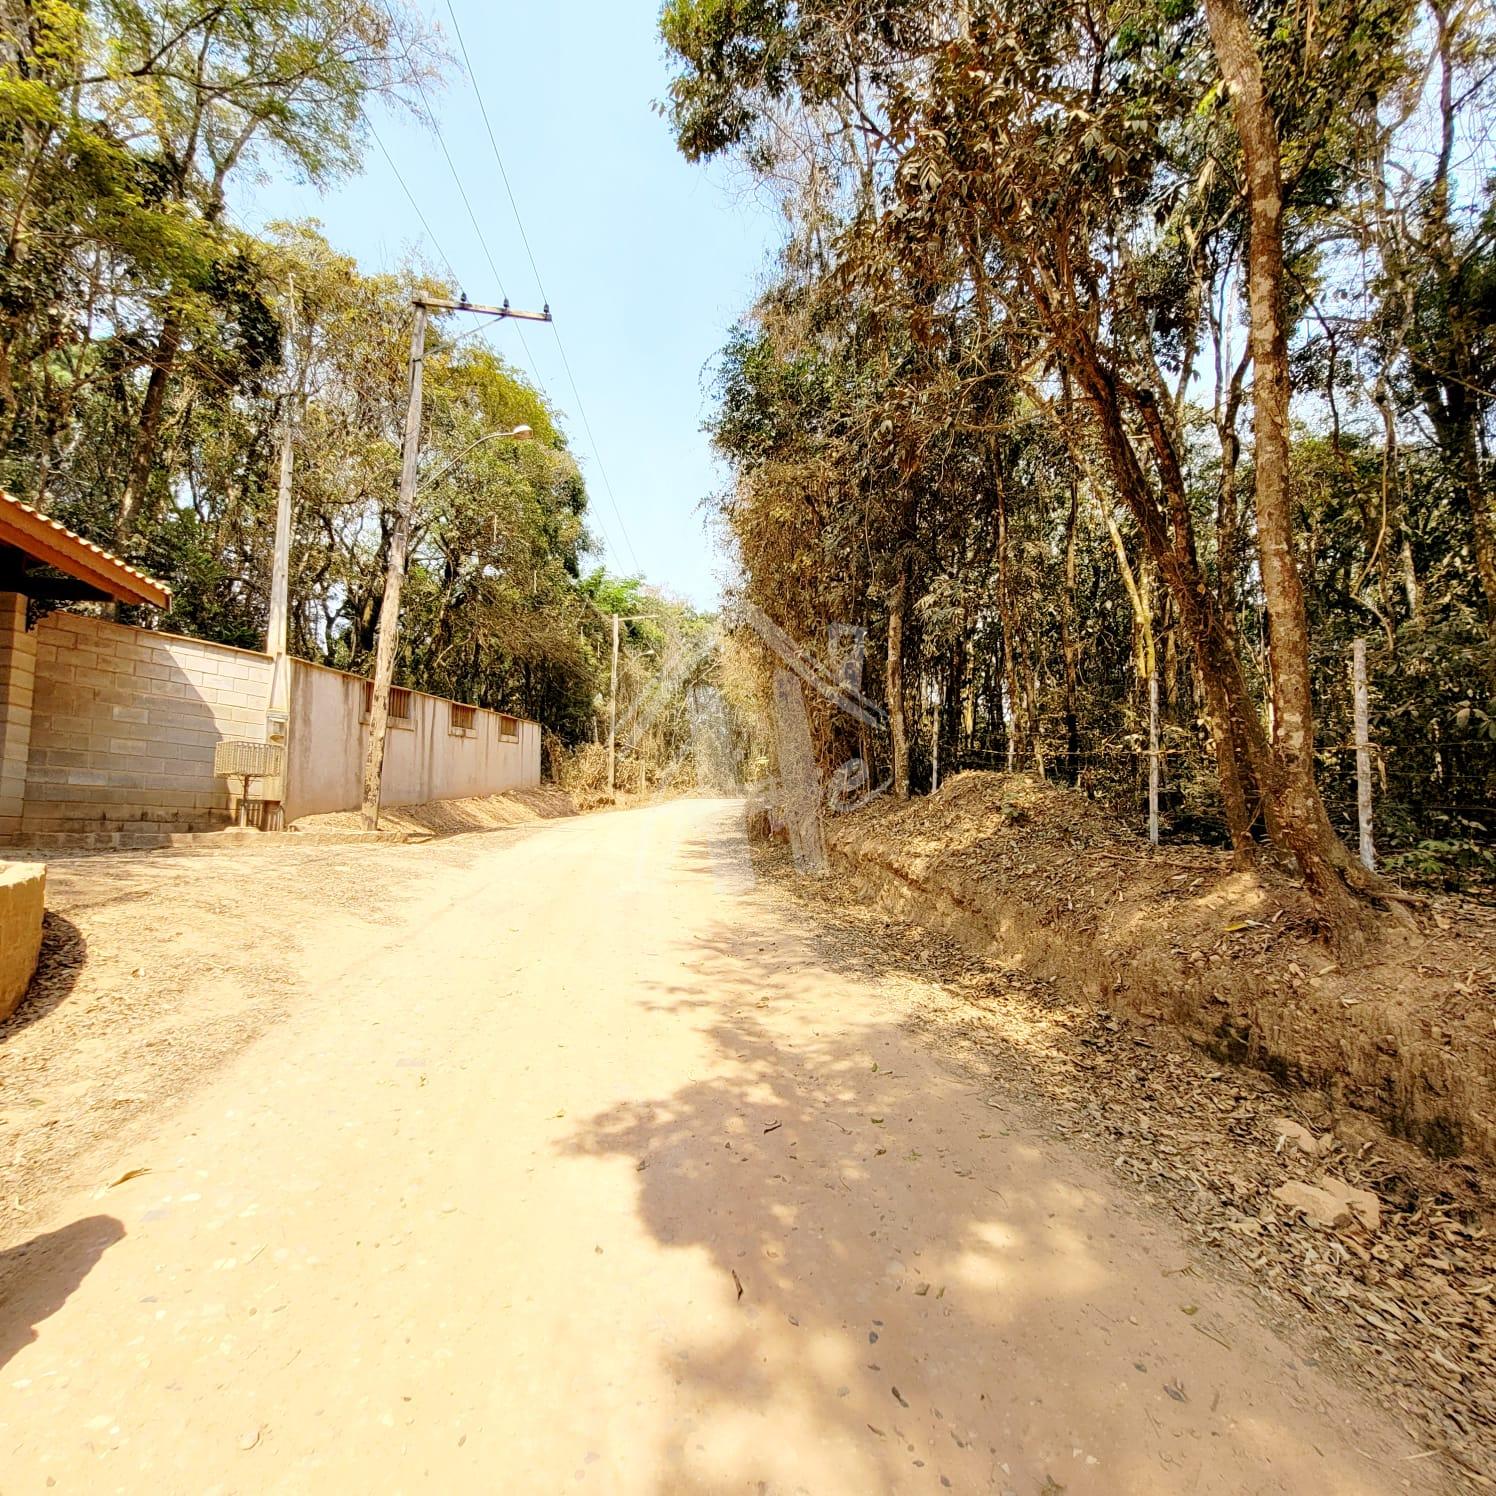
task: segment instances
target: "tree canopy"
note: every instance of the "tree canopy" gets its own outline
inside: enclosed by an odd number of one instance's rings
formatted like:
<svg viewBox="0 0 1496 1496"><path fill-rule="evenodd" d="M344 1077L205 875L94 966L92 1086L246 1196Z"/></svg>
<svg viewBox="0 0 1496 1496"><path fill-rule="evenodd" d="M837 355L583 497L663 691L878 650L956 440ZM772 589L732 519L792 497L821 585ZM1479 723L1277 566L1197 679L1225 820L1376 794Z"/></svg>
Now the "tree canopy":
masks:
<svg viewBox="0 0 1496 1496"><path fill-rule="evenodd" d="M743 592L800 639L817 640L834 622L864 624L881 651L894 787L928 774L939 737L944 761L1040 768L1132 803L1150 678L1159 679L1174 820L1228 838L1247 862L1266 844L1293 856L1340 934L1365 929L1364 902L1397 903L1342 844L1350 763L1346 651L1353 635L1372 635L1384 766L1398 778L1403 843L1490 842L1490 698L1496 637L1489 381L1490 153L1482 131L1494 42L1485 13L1389 0L1300 10L1228 0L1095 7L1083 0L784 0L746 5L670 0L660 26L676 65L666 110L688 159L733 155L780 201L790 227L775 279L724 349L713 432L735 475L721 505L740 552Z"/></svg>

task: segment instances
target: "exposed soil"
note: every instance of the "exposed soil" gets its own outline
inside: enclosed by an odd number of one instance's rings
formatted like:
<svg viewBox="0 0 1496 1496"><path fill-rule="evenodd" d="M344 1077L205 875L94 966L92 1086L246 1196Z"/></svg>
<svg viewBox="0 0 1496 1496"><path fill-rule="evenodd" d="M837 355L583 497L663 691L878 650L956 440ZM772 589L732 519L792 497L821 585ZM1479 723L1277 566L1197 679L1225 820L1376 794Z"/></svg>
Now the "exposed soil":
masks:
<svg viewBox="0 0 1496 1496"><path fill-rule="evenodd" d="M685 799L650 809L415 845L82 859L61 869L56 892L90 949L76 986L9 1040L91 1044L75 1109L110 1118L118 1054L152 1114L53 1166L76 1187L36 1221L10 1224L0 1255L0 1435L7 1490L523 1490L1012 1493L1357 1493L1469 1489L1433 1446L1408 1440L1382 1399L1345 1385L1268 1323L1276 1298L1254 1299L1092 1139L1114 1123L1105 1089L1073 1102L1045 1079L1072 1071L1071 1037L1016 985L975 962L949 992L926 969L927 939L852 905L815 913L773 881L755 881L737 805ZM1211 1158L1216 1121L1177 1117L1161 1097L1148 1146L1122 1127L1127 1160ZM278 1020L210 1076L191 1049L225 1007L241 1032ZM1364 1242L1292 1228L1328 1260ZM1000 999L1002 1029L972 1027L981 991ZM1250 1103L1265 1078L1226 1073ZM62 1071L31 1077L44 1106Z"/></svg>
<svg viewBox="0 0 1496 1496"><path fill-rule="evenodd" d="M1305 1089L1299 1082L1348 1051L1341 1030L1363 1005L1401 1034L1470 1032L1474 1067L1489 1063L1489 968L1470 970L1490 949L1491 912L1451 900L1429 906L1424 940L1398 944L1366 973L1336 972L1315 939L1311 911L1287 879L1252 886L1206 851L1156 857L1116 834L1066 791L994 775L962 775L932 800L866 810L831 833L840 878L799 878L781 844L758 849L759 865L837 931L862 968L917 983L918 1026L942 1047L1063 1119L1056 1130L1100 1157L1127 1186L1174 1211L1218 1261L1229 1263L1322 1359L1373 1385L1466 1484L1490 1485L1496 1468L1496 1206L1490 1172L1470 1159L1440 1159L1391 1136L1338 1089ZM1272 1073L1221 1062L1215 1035L1190 1022L1202 989L1270 1003L1276 982L1282 999L1309 1007L1326 1029L1299 1065ZM1271 1194L1276 1187L1323 1176L1374 1192L1382 1209L1375 1231L1354 1220L1334 1229L1310 1223ZM1295 1121L1317 1145L1311 1156L1281 1133ZM991 909L1007 920L1010 944L994 948ZM1181 972L1188 987L1181 1002L1167 984ZM1234 1057L1263 1059L1247 1044Z"/></svg>
<svg viewBox="0 0 1496 1496"><path fill-rule="evenodd" d="M24 1002L0 1027L0 1216L12 1233L39 1221L93 1151L151 1129L168 1106L296 1008L307 949L344 939L365 946L399 920L420 882L411 878L411 848L394 845L302 848L285 839L273 845L209 850L54 854L48 862L48 906L39 971ZM423 848L425 869L462 865L461 842Z"/></svg>
<svg viewBox="0 0 1496 1496"><path fill-rule="evenodd" d="M1433 897L1421 910L1417 935L1390 922L1380 948L1351 969L1337 963L1322 944L1313 907L1299 885L1280 871L1236 872L1225 854L1205 848L1173 848L1158 854L1081 796L1029 776L977 773L954 776L933 796L898 805L885 799L831 825L827 841L839 867L871 897L936 927L1019 971L1049 979L1096 1004L1169 1018L1223 1059L1261 1066L1282 1081L1323 1089L1334 1107L1363 1110L1436 1155L1496 1162L1496 909L1454 897Z"/></svg>
<svg viewBox="0 0 1496 1496"><path fill-rule="evenodd" d="M541 786L533 789L508 791L489 796L437 801L418 805L382 808L380 816L380 829L442 836L531 824L581 813L569 794L552 786ZM293 823L293 831L341 831L362 829L362 820L359 812L336 812L302 817Z"/></svg>

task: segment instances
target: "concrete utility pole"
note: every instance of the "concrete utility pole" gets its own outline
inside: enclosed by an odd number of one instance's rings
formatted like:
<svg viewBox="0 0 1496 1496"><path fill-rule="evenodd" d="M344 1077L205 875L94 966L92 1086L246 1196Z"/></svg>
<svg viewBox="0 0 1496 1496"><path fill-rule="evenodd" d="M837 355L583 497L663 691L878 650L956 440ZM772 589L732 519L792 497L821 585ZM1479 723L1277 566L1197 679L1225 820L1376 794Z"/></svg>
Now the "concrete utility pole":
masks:
<svg viewBox="0 0 1496 1496"><path fill-rule="evenodd" d="M1368 870L1374 870L1376 865L1373 829L1371 748L1369 726L1369 700L1365 640L1359 637L1353 641L1352 662L1353 697L1359 850L1360 859Z"/></svg>
<svg viewBox="0 0 1496 1496"><path fill-rule="evenodd" d="M288 646L288 598L294 459L295 397L287 392L282 425L279 476L270 595L266 636L266 653L274 657L285 654Z"/></svg>
<svg viewBox="0 0 1496 1496"><path fill-rule="evenodd" d="M495 317L547 322L552 320L548 307L541 313L512 310L507 301L499 308L467 302L420 297L413 298L414 321L410 357L408 406L402 446L402 463L394 526L390 537L384 595L377 626L374 675L362 796L362 824L367 830L377 830L388 721L388 707L398 635L400 603L406 569L418 476L426 328L430 311L462 311Z"/></svg>
<svg viewBox="0 0 1496 1496"><path fill-rule="evenodd" d="M290 669L288 657L289 583L295 436L299 402L304 399L306 371L304 359L297 388L288 387L284 395L275 528L265 650L272 660L272 674L264 740L286 751L290 710ZM284 775L268 777L262 785L262 795L275 821L266 821L266 829L279 829L280 803L284 797ZM286 345L289 350L296 337L295 277L289 281L286 305Z"/></svg>
<svg viewBox="0 0 1496 1496"><path fill-rule="evenodd" d="M288 606L289 562L292 520L292 493L294 462L294 446L298 401L304 399L306 371L304 359L296 389L288 387L284 396L275 532L265 652L273 657L285 655L288 645ZM296 338L296 309L294 275L288 279L285 346L289 351Z"/></svg>
<svg viewBox="0 0 1496 1496"><path fill-rule="evenodd" d="M1159 825L1160 756L1159 749L1159 700L1157 672L1155 668L1149 675L1149 738L1148 761L1148 835L1150 844L1156 847L1159 843L1160 830Z"/></svg>

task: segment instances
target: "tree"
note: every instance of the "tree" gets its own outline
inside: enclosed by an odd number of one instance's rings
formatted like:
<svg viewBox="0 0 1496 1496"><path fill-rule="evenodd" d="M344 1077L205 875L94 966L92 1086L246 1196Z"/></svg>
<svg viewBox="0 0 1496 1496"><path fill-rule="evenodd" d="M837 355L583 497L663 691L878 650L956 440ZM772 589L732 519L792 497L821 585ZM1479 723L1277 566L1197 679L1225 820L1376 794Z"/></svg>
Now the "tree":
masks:
<svg viewBox="0 0 1496 1496"><path fill-rule="evenodd" d="M1254 856L1258 827L1294 858L1337 934L1353 944L1363 927L1358 895L1386 902L1393 892L1354 863L1332 828L1318 788L1314 720L1316 673L1300 570L1292 406L1295 357L1312 371L1321 349L1300 330L1307 315L1326 323L1320 299L1335 208L1358 192L1376 100L1406 86L1418 67L1411 5L1317 7L1311 37L1282 16L1263 42L1236 0L1194 7L1138 4L1108 11L1007 0L952 6L807 0L793 6L729 7L674 0L661 27L678 60L670 108L681 150L693 160L733 150L783 194L794 227L783 283L820 285L823 295L796 292L817 311L780 344L785 357L825 346L839 297L850 321L879 319L881 350L906 337L927 368L959 371L949 388L921 376L914 384L939 397L948 440L922 440L898 472L888 510L951 481L951 451L987 450L988 503L996 512L995 639L1010 752L1043 766L1041 641L1031 603L1037 578L1015 568L1009 521L1032 493L1055 519L1027 567L1070 574L1084 486L1106 518L1118 502L1143 557L1134 569L1121 528L1107 524L1139 636L1161 629L1165 686L1173 680L1174 639L1187 641L1226 823L1240 859ZM1004 450L969 390L1006 384L1037 420ZM1070 743L1084 672L1067 603L1055 623ZM1067 455L1054 483L1027 477L1041 426ZM823 485L845 482L862 454L822 442ZM872 573L908 554L892 527L872 531ZM849 384L883 370L882 352L847 344ZM1215 357L1217 397L1208 416L1197 404L1204 354ZM896 424L906 408L875 379L881 423ZM1246 399L1254 405L1254 438L1245 459L1237 419ZM1233 331L1240 287L1248 289L1246 344ZM1152 572L1166 587L1156 622L1146 582ZM1345 356L1335 350L1328 395L1334 409ZM1241 513L1242 479L1249 479L1254 515ZM1216 453L1201 450L1201 430L1214 433Z"/></svg>

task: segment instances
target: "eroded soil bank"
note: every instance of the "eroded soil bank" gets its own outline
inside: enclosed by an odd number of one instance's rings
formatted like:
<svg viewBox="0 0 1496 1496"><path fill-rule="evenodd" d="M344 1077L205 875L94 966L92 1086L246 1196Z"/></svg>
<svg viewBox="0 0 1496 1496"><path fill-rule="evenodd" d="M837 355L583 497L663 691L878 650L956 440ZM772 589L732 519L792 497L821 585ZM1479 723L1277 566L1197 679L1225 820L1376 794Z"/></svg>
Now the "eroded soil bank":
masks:
<svg viewBox="0 0 1496 1496"><path fill-rule="evenodd" d="M888 911L940 930L1007 967L1051 982L1095 1004L1171 1021L1217 1058L1261 1068L1283 1083L1322 1090L1334 1111L1358 1110L1437 1157L1496 1162L1496 911L1454 898L1435 898L1419 916L1419 935L1391 932L1379 950L1352 969L1337 964L1317 935L1313 910L1301 889L1285 876L1236 873L1225 854L1199 846L1156 853L1080 795L1027 776L967 772L948 781L937 795L900 805L883 800L828 827L828 845L837 871Z"/></svg>

